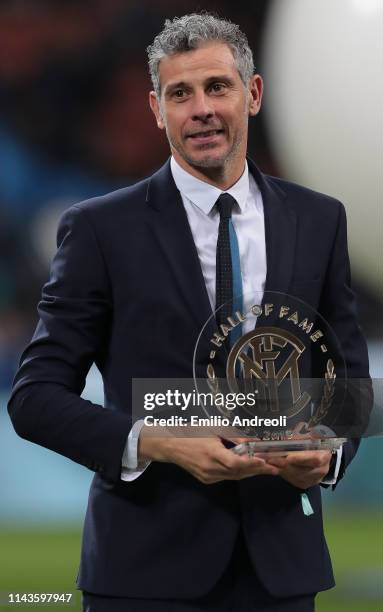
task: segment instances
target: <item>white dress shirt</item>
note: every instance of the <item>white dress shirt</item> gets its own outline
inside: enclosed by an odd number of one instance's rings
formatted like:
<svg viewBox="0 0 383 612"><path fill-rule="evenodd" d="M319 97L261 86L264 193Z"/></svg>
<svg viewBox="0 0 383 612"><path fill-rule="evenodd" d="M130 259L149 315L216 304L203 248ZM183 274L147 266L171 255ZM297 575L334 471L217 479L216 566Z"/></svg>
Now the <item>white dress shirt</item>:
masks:
<svg viewBox="0 0 383 612"><path fill-rule="evenodd" d="M225 192L230 194L236 201L232 214L232 222L236 233L239 250L242 281L244 313L248 311L252 304L262 302L267 270L263 203L261 193L253 177L249 172L246 161L244 172L237 182ZM216 251L220 216L215 204L219 196L224 192L218 188L199 179L184 170L172 156L170 163L172 175L182 199L198 254L204 279L212 310L215 311L216 257ZM121 479L127 481L135 480L146 468L150 462L137 462L137 440L144 421L139 421L134 424L127 441L122 460ZM256 317L248 315L243 325L243 334L254 328ZM340 462L337 468L336 477L339 471Z"/></svg>
<svg viewBox="0 0 383 612"><path fill-rule="evenodd" d="M243 307L246 313L254 303L261 303L263 296L266 277L266 252L263 205L261 193L253 177L248 171L248 167L246 162L245 170L239 180L227 191L237 202L233 209L232 216L232 222L236 233L239 250L244 301ZM216 254L220 216L215 204L218 198L224 192L218 188L194 177L180 167L173 157L171 163L171 169L174 180L182 198L199 258L212 310L215 311L216 267ZM243 333L249 331L254 327L255 319L249 316L243 324Z"/></svg>

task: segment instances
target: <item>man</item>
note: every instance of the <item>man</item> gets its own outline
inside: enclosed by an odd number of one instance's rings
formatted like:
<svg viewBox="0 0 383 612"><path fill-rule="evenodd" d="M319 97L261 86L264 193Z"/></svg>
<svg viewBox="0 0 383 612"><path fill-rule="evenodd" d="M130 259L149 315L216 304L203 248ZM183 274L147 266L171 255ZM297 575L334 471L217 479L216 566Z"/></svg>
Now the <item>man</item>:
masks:
<svg viewBox="0 0 383 612"><path fill-rule="evenodd" d="M57 254L39 306L40 321L32 341L23 355L8 408L15 428L21 436L54 450L94 470L85 525L78 586L84 591L84 610L184 611L205 610L272 610L297 612L313 610L315 593L334 586L331 565L323 534L319 482L337 483L355 453L358 443L348 442L332 463L329 451L290 453L287 458L270 460L237 456L218 438L150 437L131 417L131 382L133 378L191 378L194 347L200 330L217 305L219 256L222 209L217 201L223 192L233 197L231 219L237 236L244 293L269 290L288 292L305 300L330 322L343 346L350 377L369 376L366 346L356 321L354 299L350 286L344 210L340 202L298 186L263 175L246 156L248 120L260 111L263 79L254 72L252 54L238 26L207 14L195 14L168 21L149 49L149 64L154 87L149 100L159 128L165 129L173 156L155 175L133 186L69 208L59 225ZM106 409L80 398L91 363L96 362L104 381ZM310 514L302 512L302 490L311 507Z"/></svg>

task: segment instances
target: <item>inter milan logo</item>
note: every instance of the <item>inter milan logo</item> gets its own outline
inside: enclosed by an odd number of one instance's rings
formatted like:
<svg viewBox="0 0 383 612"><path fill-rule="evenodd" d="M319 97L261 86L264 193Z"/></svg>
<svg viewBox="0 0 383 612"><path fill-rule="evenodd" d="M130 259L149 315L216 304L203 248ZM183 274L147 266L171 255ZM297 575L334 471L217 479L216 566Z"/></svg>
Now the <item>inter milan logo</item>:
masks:
<svg viewBox="0 0 383 612"><path fill-rule="evenodd" d="M289 417L293 416L303 410L307 405L312 397L306 392L301 392L299 368L298 362L306 346L295 336L287 331L271 327L266 327L246 333L233 347L229 355L227 365L227 377L232 390L239 391L238 373L243 381L243 391L248 392L254 388L254 381L257 390L259 406L263 406L265 412L284 414ZM289 381L289 400L287 400L286 383L283 393L281 393L281 385Z"/></svg>

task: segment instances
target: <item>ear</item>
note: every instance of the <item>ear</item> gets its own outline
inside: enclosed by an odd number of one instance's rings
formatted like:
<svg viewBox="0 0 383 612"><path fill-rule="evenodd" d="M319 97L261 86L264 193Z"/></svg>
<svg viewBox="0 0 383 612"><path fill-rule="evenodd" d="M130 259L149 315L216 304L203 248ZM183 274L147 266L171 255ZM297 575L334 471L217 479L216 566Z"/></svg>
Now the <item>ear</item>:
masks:
<svg viewBox="0 0 383 612"><path fill-rule="evenodd" d="M249 82L249 96L250 100L249 105L249 115L253 116L257 115L261 107L262 98L263 92L263 82L262 77L258 74L254 74L251 78Z"/></svg>
<svg viewBox="0 0 383 612"><path fill-rule="evenodd" d="M150 91L149 96L149 104L152 111L155 116L158 128L163 129L165 127L159 102L156 94L154 91Z"/></svg>

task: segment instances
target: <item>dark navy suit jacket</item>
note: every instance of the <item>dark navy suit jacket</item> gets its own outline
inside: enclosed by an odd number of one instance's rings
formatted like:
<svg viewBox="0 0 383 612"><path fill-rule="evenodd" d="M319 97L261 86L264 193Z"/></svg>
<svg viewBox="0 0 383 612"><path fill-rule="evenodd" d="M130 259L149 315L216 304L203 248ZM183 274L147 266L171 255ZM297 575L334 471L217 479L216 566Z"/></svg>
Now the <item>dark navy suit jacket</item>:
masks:
<svg viewBox="0 0 383 612"><path fill-rule="evenodd" d="M228 481L206 486L175 465L153 462L140 478L130 483L120 481L121 457L131 425L131 378L191 378L195 341L211 310L198 257L182 201L167 162L155 175L135 185L73 206L62 217L58 232L58 250L38 308L40 319L34 337L22 356L9 405L10 415L18 435L64 455L95 471L86 517L78 585L84 590L104 594L135 597L171 598L196 597L208 591L226 567L241 523L255 569L266 588L277 597L321 591L333 585L332 569L322 527L320 488L316 486L306 491L315 514L304 516L299 490L278 477L252 477L239 482ZM296 185L264 175L249 160L249 165L263 196L267 255L266 289L295 294L315 308L329 321L342 344L350 377L368 377L367 348L356 321L355 300L351 290L344 207L338 201ZM80 398L91 363L96 362L104 381L105 407L99 406ZM348 442L344 449L340 477L357 449L357 442Z"/></svg>

